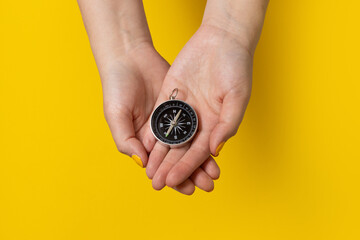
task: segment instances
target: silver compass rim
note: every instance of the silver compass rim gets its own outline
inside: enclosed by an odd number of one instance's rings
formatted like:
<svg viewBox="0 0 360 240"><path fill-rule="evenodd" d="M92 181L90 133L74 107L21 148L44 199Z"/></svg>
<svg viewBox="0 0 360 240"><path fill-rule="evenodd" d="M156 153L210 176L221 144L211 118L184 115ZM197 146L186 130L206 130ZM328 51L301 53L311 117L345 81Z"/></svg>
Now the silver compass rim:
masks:
<svg viewBox="0 0 360 240"><path fill-rule="evenodd" d="M171 148L181 147L193 139L197 132L199 123L199 119L197 114L194 108L189 104L184 101L177 99L170 99L159 104L153 111L150 116L150 129L153 135L157 141L163 145L168 146ZM194 111L196 119L197 119L196 123L196 127L192 135L185 141L181 143L171 144L164 142L156 136L152 128L152 118L154 113L158 108L161 105L168 102L172 102L170 101L179 101L187 105Z"/></svg>

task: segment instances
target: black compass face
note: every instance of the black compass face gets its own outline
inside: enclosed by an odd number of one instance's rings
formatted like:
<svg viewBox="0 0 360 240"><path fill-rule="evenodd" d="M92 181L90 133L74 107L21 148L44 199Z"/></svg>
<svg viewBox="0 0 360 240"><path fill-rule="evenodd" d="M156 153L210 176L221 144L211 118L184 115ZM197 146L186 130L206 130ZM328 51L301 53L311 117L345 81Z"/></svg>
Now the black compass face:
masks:
<svg viewBox="0 0 360 240"><path fill-rule="evenodd" d="M198 123L197 116L193 108L184 102L179 100L170 100L163 103L156 108L151 117L151 128L154 135L158 140L166 144L171 145L177 145L182 144L190 140L195 134L197 129Z"/></svg>

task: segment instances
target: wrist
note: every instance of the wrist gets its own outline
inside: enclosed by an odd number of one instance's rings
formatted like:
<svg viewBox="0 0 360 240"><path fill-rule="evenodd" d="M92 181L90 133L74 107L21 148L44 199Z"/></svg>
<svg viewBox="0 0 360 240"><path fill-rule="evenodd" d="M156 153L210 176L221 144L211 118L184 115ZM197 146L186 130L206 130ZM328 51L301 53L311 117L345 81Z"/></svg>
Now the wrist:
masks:
<svg viewBox="0 0 360 240"><path fill-rule="evenodd" d="M152 42L145 15L142 0L85 0L78 0L79 4L94 56L99 69L107 69L112 67L118 60L123 58L139 46L148 45L152 46Z"/></svg>
<svg viewBox="0 0 360 240"><path fill-rule="evenodd" d="M97 65L102 81L107 80L105 79L111 78L119 72L119 70L128 72L132 72L134 69L138 69L142 67L140 63L142 60L146 60L149 52L156 52L151 41L140 41L139 38L135 45L134 42L130 45L126 47L126 50L122 50L116 51L109 55L105 55L97 57L96 60Z"/></svg>
<svg viewBox="0 0 360 240"><path fill-rule="evenodd" d="M268 0L208 0L205 11L202 23L202 26L211 26L225 31L230 34L247 49L253 54L260 36L260 34L264 19Z"/></svg>
<svg viewBox="0 0 360 240"><path fill-rule="evenodd" d="M123 59L127 59L131 57L133 52L140 48L147 47L145 48L153 47L151 36L146 22L136 24L132 23L137 21L125 18L113 20L114 24L112 27L108 26L106 30L109 33L100 34L96 34L96 36L91 36L89 33L89 37L93 53L97 64L101 66L106 68L109 66L113 65L113 63Z"/></svg>

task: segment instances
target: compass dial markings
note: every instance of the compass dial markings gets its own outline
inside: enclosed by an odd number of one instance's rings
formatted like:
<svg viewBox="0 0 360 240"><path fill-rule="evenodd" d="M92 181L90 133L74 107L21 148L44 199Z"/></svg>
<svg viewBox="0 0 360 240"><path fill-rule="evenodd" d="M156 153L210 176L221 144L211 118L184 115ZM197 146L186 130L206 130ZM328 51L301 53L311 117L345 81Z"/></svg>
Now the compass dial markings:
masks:
<svg viewBox="0 0 360 240"><path fill-rule="evenodd" d="M151 125L152 131L155 137L160 141L166 144L173 145L177 145L188 141L195 135L197 128L198 121L196 115L195 111L187 104L179 100L170 100L160 105L155 110L151 118Z"/></svg>

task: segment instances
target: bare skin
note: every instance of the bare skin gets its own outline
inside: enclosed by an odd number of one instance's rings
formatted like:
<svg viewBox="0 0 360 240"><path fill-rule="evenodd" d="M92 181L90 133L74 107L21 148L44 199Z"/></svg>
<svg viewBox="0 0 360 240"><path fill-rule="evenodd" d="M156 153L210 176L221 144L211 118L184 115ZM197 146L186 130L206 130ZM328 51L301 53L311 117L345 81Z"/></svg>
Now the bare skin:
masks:
<svg viewBox="0 0 360 240"><path fill-rule="evenodd" d="M230 138L235 135L244 115L250 96L251 91L253 55L259 36L267 4L267 1L227 0L223 1L209 0L207 6L202 25L182 50L171 67L165 78L157 103L163 102L174 87L181 89L177 97L185 101L195 108L199 117L199 131L191 146L186 146L180 149L167 149L152 139L146 139L146 143L151 143L146 147L150 148L154 146L149 158L147 169L148 176L153 179L153 187L158 190L166 186L175 186L189 177L211 155L218 156L218 147ZM242 11L243 15L238 14Z"/></svg>
<svg viewBox="0 0 360 240"><path fill-rule="evenodd" d="M199 132L191 145L180 149L169 149L156 142L154 148L150 155L147 170L148 177L153 178L153 185L154 189L162 189L165 185L174 186L188 178L211 154L216 155L215 152L218 145L235 134L242 119L250 96L251 88L251 80L252 58L248 50L243 48L240 43L226 32L215 27L209 26L202 26L181 52L167 74L163 83L158 102L162 102L166 100L171 89L179 88L178 98L184 100L195 109L199 117Z"/></svg>
<svg viewBox="0 0 360 240"><path fill-rule="evenodd" d="M168 63L157 53L152 44L141 1L135 0L110 0L106 1L94 0L78 0L79 4L102 81L104 104L104 113L117 147L120 152L131 156L135 154L140 157L143 166L146 166L148 159L148 152L152 149L146 149L142 143L149 127L146 123L155 105L164 79L170 67ZM206 191L211 191L214 185L212 180L219 177L219 169L214 159L209 158L192 176L172 188L184 194L192 194L195 189L195 185Z"/></svg>
<svg viewBox="0 0 360 240"><path fill-rule="evenodd" d="M119 151L130 156L137 155L141 160L141 165L146 167L146 173L152 181L154 189L159 190L167 185L184 194L192 194L196 186L205 191L212 191L214 187L213 181L219 177L220 169L211 155L216 156L223 143L236 133L243 117L250 97L252 76L252 59L261 30L268 1L264 0L208 0L202 25L180 53L171 67L156 51L153 47L141 0L78 0L93 51L102 80L105 116ZM199 119L199 131L192 143L180 148L172 149L157 143L149 128L149 117L155 106L168 99L169 94L175 88L180 89L177 98L185 101L196 109Z"/></svg>

